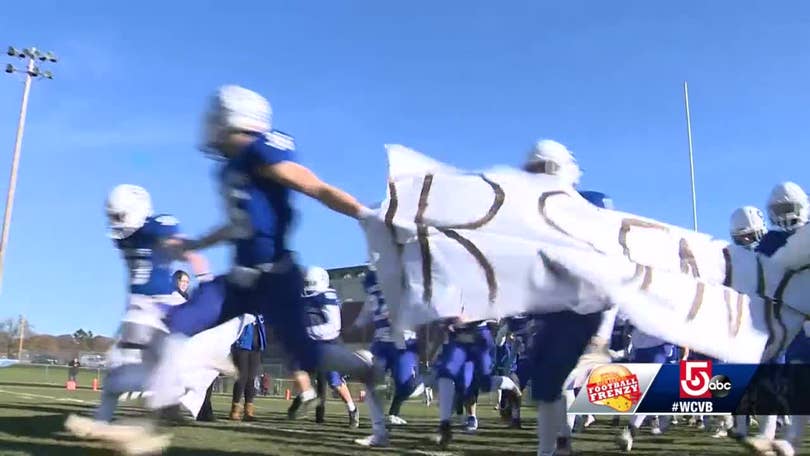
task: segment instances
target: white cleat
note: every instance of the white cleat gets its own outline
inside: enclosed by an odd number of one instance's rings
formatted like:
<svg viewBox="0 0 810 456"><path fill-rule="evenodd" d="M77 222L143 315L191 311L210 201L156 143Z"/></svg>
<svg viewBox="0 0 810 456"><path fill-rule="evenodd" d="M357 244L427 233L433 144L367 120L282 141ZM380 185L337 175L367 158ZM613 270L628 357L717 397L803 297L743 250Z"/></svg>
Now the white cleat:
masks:
<svg viewBox="0 0 810 456"><path fill-rule="evenodd" d="M596 422L596 418L592 415L587 415L583 424L583 428L587 428Z"/></svg>
<svg viewBox="0 0 810 456"><path fill-rule="evenodd" d="M795 456L796 452L792 444L788 441L779 439L772 442L772 448L778 456Z"/></svg>
<svg viewBox="0 0 810 456"><path fill-rule="evenodd" d="M630 452L632 448L633 444L633 437L631 432L629 428L624 428L620 434L616 438L616 444L620 450L626 452Z"/></svg>
<svg viewBox="0 0 810 456"><path fill-rule="evenodd" d="M373 434L367 437L354 440L355 444L365 447L387 447L389 444L389 439L387 433L385 434Z"/></svg>
<svg viewBox="0 0 810 456"><path fill-rule="evenodd" d="M81 438L103 440L114 442L128 442L148 435L148 431L144 426L130 425L116 425L76 415L70 415L65 422L65 428L73 435Z"/></svg>
<svg viewBox="0 0 810 456"><path fill-rule="evenodd" d="M741 440L740 442L750 450L754 454L760 456L775 456L778 454L774 449L773 441L763 437L748 437Z"/></svg>
<svg viewBox="0 0 810 456"><path fill-rule="evenodd" d="M720 438L724 438L728 437L728 431L724 429L718 429L712 436L712 438L718 439Z"/></svg>
<svg viewBox="0 0 810 456"><path fill-rule="evenodd" d="M424 395L426 390L424 383L420 383L420 384L416 386L416 387L409 397L410 399L415 398Z"/></svg>
<svg viewBox="0 0 810 456"><path fill-rule="evenodd" d="M400 426L407 425L407 421L400 417L395 415L389 415L387 418L388 423L393 426Z"/></svg>

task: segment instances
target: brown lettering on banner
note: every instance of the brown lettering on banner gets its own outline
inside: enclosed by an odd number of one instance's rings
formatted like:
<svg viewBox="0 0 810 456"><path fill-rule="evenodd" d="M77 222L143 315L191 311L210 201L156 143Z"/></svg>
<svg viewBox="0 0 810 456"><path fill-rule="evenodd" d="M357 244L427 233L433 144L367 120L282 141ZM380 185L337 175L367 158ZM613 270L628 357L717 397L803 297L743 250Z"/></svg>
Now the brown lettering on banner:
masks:
<svg viewBox="0 0 810 456"><path fill-rule="evenodd" d="M681 267L681 272L686 273L692 273L693 277L699 277L700 275L696 260L693 252L690 247L686 238L681 238L679 242L679 255Z"/></svg>
<svg viewBox="0 0 810 456"><path fill-rule="evenodd" d="M502 186L481 174L476 175L483 180L493 190L493 201L485 214L479 219L464 223L441 226L437 225L431 226L449 238L457 242L473 257L484 273L488 288L490 305L492 304L497 296L498 286L497 280L493 266L480 249L470 240L459 234L456 230L475 230L481 228L492 220L503 206L506 196ZM432 256L429 243L429 225L425 223L424 219L429 200L429 196L435 176L427 173L424 178L414 221L417 228L417 240L419 244L422 261L423 287L423 302L429 302L432 298L433 291L432 274Z"/></svg>
<svg viewBox="0 0 810 456"><path fill-rule="evenodd" d="M423 301L427 303L432 299L432 260L428 237L428 227L424 223L424 214L428 205L428 198L434 175L428 173L423 179L422 189L421 190L414 222L417 229L417 239L420 249L422 261L423 297Z"/></svg>
<svg viewBox="0 0 810 456"><path fill-rule="evenodd" d="M538 198L538 206L539 212L547 224L564 235L585 243L594 250L600 253L606 253L599 249L590 241L583 239L579 239L575 237L570 233L564 229L554 221L551 218L546 211L548 200L552 197L562 195L569 197L573 197L568 192L561 190L557 190L553 191L545 192Z"/></svg>
<svg viewBox="0 0 810 456"><path fill-rule="evenodd" d="M696 288L693 303L687 316L686 321L690 321L694 319L703 303L705 293L705 289L706 285L702 282L698 282Z"/></svg>
<svg viewBox="0 0 810 456"><path fill-rule="evenodd" d="M449 229L439 228L437 229L449 238L454 240L460 244L472 255L483 270L488 287L489 294L488 295L489 303L493 304L497 296L498 286L494 269L491 264L473 242L457 233L456 231Z"/></svg>
<svg viewBox="0 0 810 456"><path fill-rule="evenodd" d="M627 237L631 228L636 227L641 228L661 230L665 232L669 231L666 226L655 223L637 219L630 218L626 218L621 221L621 225L618 238L620 246L623 248L623 254L632 261L632 257L627 242Z"/></svg>
<svg viewBox="0 0 810 456"><path fill-rule="evenodd" d="M497 183L490 180L483 174L476 175L479 177L492 188L494 196L492 204L485 215L479 219L471 222L459 224L442 226L437 226L436 229L448 229L452 230L467 229L474 230L483 226L491 221L499 211L503 205L505 200L505 193L502 187Z"/></svg>
<svg viewBox="0 0 810 456"><path fill-rule="evenodd" d="M733 282L733 273L731 257L729 246L725 246L722 251L724 259L725 269L725 276L724 280L723 285L727 287L731 287Z"/></svg>
<svg viewBox="0 0 810 456"><path fill-rule="evenodd" d="M398 209L399 200L395 183L389 180L388 184L389 196L389 204L384 217L384 221L387 227L393 243L396 247L398 260L401 263L403 247L397 240L396 234L396 230L393 223L394 218ZM401 268L400 282L403 289L407 287L408 283L405 268Z"/></svg>

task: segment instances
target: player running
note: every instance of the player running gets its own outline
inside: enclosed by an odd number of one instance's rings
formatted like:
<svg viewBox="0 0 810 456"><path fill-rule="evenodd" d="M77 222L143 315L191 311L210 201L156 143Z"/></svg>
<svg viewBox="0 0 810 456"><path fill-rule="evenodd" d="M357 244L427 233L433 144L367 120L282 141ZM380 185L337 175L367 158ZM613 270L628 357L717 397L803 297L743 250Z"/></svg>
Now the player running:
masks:
<svg viewBox="0 0 810 456"><path fill-rule="evenodd" d="M101 402L92 419L70 414L65 423L66 429L76 436L109 440L125 445L125 451L135 451L134 446L149 445L149 437L141 426L111 425L120 394L132 391L144 391L161 355L162 344L169 331L164 321L168 311L184 302L186 298L175 292L173 261L180 260L188 261L196 275L208 274L208 264L204 257L189 250L181 257L175 256L174 246L181 242L179 224L176 218L167 214L154 214L150 196L144 188L134 185L123 184L115 187L107 197L106 210L110 236L121 253L129 270L128 303L117 333L117 342L109 354L112 366L105 376Z"/></svg>
<svg viewBox="0 0 810 456"><path fill-rule="evenodd" d="M234 264L228 277L224 302L218 307L201 309L200 313L209 316L201 330L244 313L262 313L273 328L276 338L304 371L339 371L367 384L369 413L372 422L373 436L355 441L362 446L384 446L388 444L388 434L384 422L384 416L373 387L377 380L371 359L351 351L341 344L319 345L308 336L303 300L304 284L303 276L287 243L294 220L293 192L302 193L315 199L336 212L361 220L373 213L347 193L322 181L309 169L296 162L293 136L271 128L271 108L269 102L256 92L234 85L226 85L216 91L206 115L204 152L222 162L218 178L229 217L224 224L198 240L185 242L183 249L200 250L226 241L235 248ZM302 396L311 401L318 399L310 380L301 377Z"/></svg>
<svg viewBox="0 0 810 456"><path fill-rule="evenodd" d="M374 265L375 255L372 255L364 280L364 286L367 296L365 304L354 323L354 327L362 327L373 321L374 329L373 340L370 350L374 357L374 361L383 369L390 372L394 383L394 396L388 412L388 425L404 425L408 422L400 416L401 407L405 400L419 396L425 392L425 386L419 371L419 347L416 333L411 330L403 330L398 332L393 328L389 319L389 311L376 277L376 269Z"/></svg>
<svg viewBox="0 0 810 456"><path fill-rule="evenodd" d="M309 336L319 344L326 345L340 343L341 326L341 303L334 289L330 288L330 280L328 272L324 269L319 267L309 267L305 276L304 300L307 314L307 328ZM336 370L327 372L317 372L317 394L320 400L316 408L316 423L323 423L325 418L326 384L342 399L347 408L350 428L359 428L359 412L352 398L349 390L342 376ZM301 394L297 395L288 410L288 417L294 420L302 411L300 407L310 399L301 396L312 391L304 389ZM299 371L294 374L299 387L309 378L309 373Z"/></svg>

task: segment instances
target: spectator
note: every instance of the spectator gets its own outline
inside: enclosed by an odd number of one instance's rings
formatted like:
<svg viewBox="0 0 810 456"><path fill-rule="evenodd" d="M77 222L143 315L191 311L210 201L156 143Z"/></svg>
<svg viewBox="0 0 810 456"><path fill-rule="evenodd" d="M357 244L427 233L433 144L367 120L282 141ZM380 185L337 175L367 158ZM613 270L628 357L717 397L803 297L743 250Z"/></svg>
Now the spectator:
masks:
<svg viewBox="0 0 810 456"><path fill-rule="evenodd" d="M270 377L268 373L264 372L261 377L261 393L263 396L267 396L269 392L270 384Z"/></svg>
<svg viewBox="0 0 810 456"><path fill-rule="evenodd" d="M244 395L244 421L255 421L255 408L253 403L256 393L255 382L261 362L261 354L266 346L266 336L263 315L256 315L257 320L244 328L239 338L232 346L232 356L239 373L233 388L232 406L230 416L231 420L241 420L243 410L240 402Z"/></svg>
<svg viewBox="0 0 810 456"><path fill-rule="evenodd" d="M211 400L214 381L207 389L204 401L196 417L196 421L211 422L215 421ZM189 296L190 280L189 274L182 270L177 270L173 275L174 284L176 289L175 292L181 295L184 299L188 300Z"/></svg>
<svg viewBox="0 0 810 456"><path fill-rule="evenodd" d="M68 381L76 382L79 369L80 363L78 358L75 358L68 363L69 370L68 371Z"/></svg>
<svg viewBox="0 0 810 456"><path fill-rule="evenodd" d="M188 291L190 286L190 279L189 274L182 270L177 270L173 275L173 279L175 284L176 292L180 295L187 300L189 295Z"/></svg>

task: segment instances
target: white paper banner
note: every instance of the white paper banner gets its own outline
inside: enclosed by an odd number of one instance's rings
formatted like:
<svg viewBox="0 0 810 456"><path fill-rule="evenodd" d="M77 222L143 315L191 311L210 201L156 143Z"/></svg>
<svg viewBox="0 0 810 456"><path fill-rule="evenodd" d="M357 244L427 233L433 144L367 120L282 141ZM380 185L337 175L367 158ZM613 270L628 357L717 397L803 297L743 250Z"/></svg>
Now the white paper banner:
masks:
<svg viewBox="0 0 810 456"><path fill-rule="evenodd" d="M768 319L771 305L723 286L727 276L731 277L734 263L757 262L753 253L736 250L733 259L727 243L702 234L635 215L597 208L585 200L571 187L552 176L530 174L510 168L497 168L477 174L459 171L402 146L388 146L389 180L387 196L374 216L363 222L370 249L379 253L378 276L396 325L410 327L440 318L459 317L469 321L533 312L543 313L569 309L582 313L599 311L614 303L643 331L728 361L757 362L767 341L774 338ZM785 269L767 260L765 288L773 292ZM737 287L746 292L757 286L749 283Z"/></svg>

